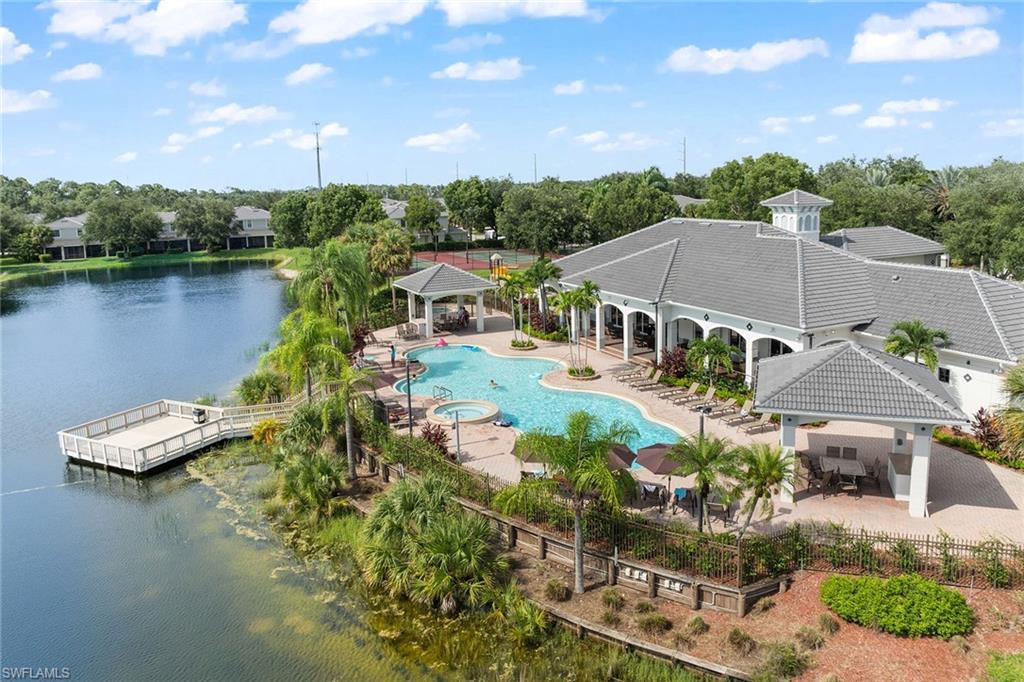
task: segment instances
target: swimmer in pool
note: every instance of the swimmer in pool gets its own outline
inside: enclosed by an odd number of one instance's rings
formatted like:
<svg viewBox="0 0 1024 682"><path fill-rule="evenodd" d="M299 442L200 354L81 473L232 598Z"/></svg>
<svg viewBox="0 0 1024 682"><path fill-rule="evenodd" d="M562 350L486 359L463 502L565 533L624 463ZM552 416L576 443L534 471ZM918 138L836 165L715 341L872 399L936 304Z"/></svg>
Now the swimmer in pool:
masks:
<svg viewBox="0 0 1024 682"><path fill-rule="evenodd" d="M497 389L499 385L494 381L496 380L491 379L489 383L490 388L493 389Z"/></svg>

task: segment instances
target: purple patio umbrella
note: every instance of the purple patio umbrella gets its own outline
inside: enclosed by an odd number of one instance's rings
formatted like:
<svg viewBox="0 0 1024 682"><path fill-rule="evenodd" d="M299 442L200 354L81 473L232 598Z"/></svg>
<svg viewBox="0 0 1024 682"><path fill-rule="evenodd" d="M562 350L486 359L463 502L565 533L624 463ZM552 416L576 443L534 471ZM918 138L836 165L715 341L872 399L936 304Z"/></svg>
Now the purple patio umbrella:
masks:
<svg viewBox="0 0 1024 682"><path fill-rule="evenodd" d="M608 451L608 462L609 468L613 471L624 470L630 468L636 456L630 448L623 444L616 444Z"/></svg>

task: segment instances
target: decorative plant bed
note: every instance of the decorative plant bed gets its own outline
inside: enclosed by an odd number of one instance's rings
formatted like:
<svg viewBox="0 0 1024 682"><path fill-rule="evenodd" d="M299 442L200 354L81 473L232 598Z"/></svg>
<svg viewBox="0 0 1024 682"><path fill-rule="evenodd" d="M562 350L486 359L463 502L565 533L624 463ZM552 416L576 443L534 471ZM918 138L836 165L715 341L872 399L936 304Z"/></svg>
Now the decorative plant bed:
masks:
<svg viewBox="0 0 1024 682"><path fill-rule="evenodd" d="M590 381L595 380L601 377L601 375L595 371L590 374L573 374L567 370L566 375L570 380L579 381Z"/></svg>
<svg viewBox="0 0 1024 682"><path fill-rule="evenodd" d="M509 344L509 349L516 351L531 351L537 348L536 344L531 341L530 340L529 345L516 345L514 341Z"/></svg>

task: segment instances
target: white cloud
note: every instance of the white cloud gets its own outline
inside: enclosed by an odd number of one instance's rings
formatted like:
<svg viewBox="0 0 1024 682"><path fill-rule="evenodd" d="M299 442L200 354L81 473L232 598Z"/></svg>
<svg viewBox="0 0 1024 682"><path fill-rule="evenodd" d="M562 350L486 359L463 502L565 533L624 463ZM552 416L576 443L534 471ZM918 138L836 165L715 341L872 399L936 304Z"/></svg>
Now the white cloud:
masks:
<svg viewBox="0 0 1024 682"><path fill-rule="evenodd" d="M51 92L44 90L38 90L27 92L3 88L0 91L0 113L6 114L21 113L50 107L55 105Z"/></svg>
<svg viewBox="0 0 1024 682"><path fill-rule="evenodd" d="M618 135L615 139L595 145L591 149L596 152L644 151L662 143L660 140L634 132L625 132Z"/></svg>
<svg viewBox="0 0 1024 682"><path fill-rule="evenodd" d="M955 105L957 102L950 100L942 100L938 98L922 98L917 100L888 101L883 103L879 108L879 112L883 114L900 114L943 111Z"/></svg>
<svg viewBox="0 0 1024 682"><path fill-rule="evenodd" d="M285 81L286 85L293 86L310 82L328 75L333 72L333 68L327 66L321 63L309 63L301 66L297 69L286 76Z"/></svg>
<svg viewBox="0 0 1024 682"><path fill-rule="evenodd" d="M610 93L618 93L622 92L626 89L622 84L616 83L610 83L606 84L597 84L592 87L595 92Z"/></svg>
<svg viewBox="0 0 1024 682"><path fill-rule="evenodd" d="M1000 121L989 121L982 125L981 128L983 135L990 137L1024 136L1024 118L1011 118Z"/></svg>
<svg viewBox="0 0 1024 682"><path fill-rule="evenodd" d="M252 123L285 118L285 114L272 105L258 105L245 108L236 103L231 103L211 110L200 111L192 117L192 121L197 123L212 122L210 123L222 122L230 125L240 123Z"/></svg>
<svg viewBox="0 0 1024 682"><path fill-rule="evenodd" d="M815 122L817 116L813 115L803 115L796 118L796 122L806 124Z"/></svg>
<svg viewBox="0 0 1024 682"><path fill-rule="evenodd" d="M867 19L855 36L848 62L873 62L960 59L982 55L996 50L1000 42L999 35L993 30L981 27L1000 15L1001 11L978 5L969 6L945 2L932 2L902 18L895 18L882 14L874 14ZM949 32L937 29L944 29L956 29Z"/></svg>
<svg viewBox="0 0 1024 682"><path fill-rule="evenodd" d="M630 107L636 109L641 109L647 107L647 102L644 100L637 100L630 103Z"/></svg>
<svg viewBox="0 0 1024 682"><path fill-rule="evenodd" d="M24 43L20 43L13 32L6 27L0 26L0 65L7 66L17 62L33 52L33 50L30 45Z"/></svg>
<svg viewBox="0 0 1024 682"><path fill-rule="evenodd" d="M701 72L709 74L724 74L737 69L747 71L759 72L773 69L785 64L799 61L813 55L828 56L828 47L824 40L817 38L811 39L794 39L778 42L759 42L749 48L733 49L721 49L713 48L704 50L694 45L685 46L674 51L664 62L663 68L670 71L683 72Z"/></svg>
<svg viewBox="0 0 1024 682"><path fill-rule="evenodd" d="M913 84L917 80L915 76L911 75L904 75L901 79L901 83L904 85L909 85Z"/></svg>
<svg viewBox="0 0 1024 682"><path fill-rule="evenodd" d="M463 118L469 115L470 111L468 108L460 107L451 107L439 110L434 113L434 117L439 119L448 118Z"/></svg>
<svg viewBox="0 0 1024 682"><path fill-rule="evenodd" d="M552 92L556 95L581 95L585 90L585 84L583 80L576 80L574 81L555 85Z"/></svg>
<svg viewBox="0 0 1024 682"><path fill-rule="evenodd" d="M395 84L394 78L390 76L385 76L380 79L379 83L381 87L388 88Z"/></svg>
<svg viewBox="0 0 1024 682"><path fill-rule="evenodd" d="M861 126L865 128L889 128L908 125L906 119L899 119L894 116L888 115L874 115L869 117L862 122Z"/></svg>
<svg viewBox="0 0 1024 682"><path fill-rule="evenodd" d="M189 92L198 96L213 97L220 97L226 95L226 88L215 78L207 82L194 82L189 85Z"/></svg>
<svg viewBox="0 0 1024 682"><path fill-rule="evenodd" d="M189 0L160 0L156 5L120 0L105 2L79 2L75 0L52 0L39 7L54 10L47 29L49 33L74 35L79 38L110 42L126 42L136 54L160 56L166 54L167 50L189 41L197 41L208 35L222 33L235 24L247 22L245 6L231 0L203 3L201 8Z"/></svg>
<svg viewBox="0 0 1024 682"><path fill-rule="evenodd" d="M755 144L759 142L759 138L755 136L746 136L742 137L736 138L736 143L748 145L751 144Z"/></svg>
<svg viewBox="0 0 1024 682"><path fill-rule="evenodd" d="M574 139L575 141L581 144L589 145L596 144L606 141L609 137L608 133L603 130L598 130L578 135Z"/></svg>
<svg viewBox="0 0 1024 682"><path fill-rule="evenodd" d="M825 144L835 142L838 138L836 135L833 134L829 135L820 136L816 137L816 142L820 144Z"/></svg>
<svg viewBox="0 0 1024 682"><path fill-rule="evenodd" d="M97 79L102 77L103 71L101 66L97 64L89 62L90 63L83 63L61 71L52 76L51 80L55 82L70 81L80 81Z"/></svg>
<svg viewBox="0 0 1024 682"><path fill-rule="evenodd" d="M499 0L477 1L455 0L439 0L437 7L445 13L448 25L461 26L471 24L504 22L516 17L539 18L568 17L586 17L589 12L586 0Z"/></svg>
<svg viewBox="0 0 1024 682"><path fill-rule="evenodd" d="M563 125L552 129L547 132L547 136L550 138L556 138L561 136L565 134L569 129L568 127Z"/></svg>
<svg viewBox="0 0 1024 682"><path fill-rule="evenodd" d="M114 158L114 162L120 163L124 163L131 162L136 160L138 156L137 152L132 151L128 151L118 155Z"/></svg>
<svg viewBox="0 0 1024 682"><path fill-rule="evenodd" d="M790 120L786 117L768 117L760 120L760 126L765 133L774 134L784 134L789 132L790 128L789 129Z"/></svg>
<svg viewBox="0 0 1024 682"><path fill-rule="evenodd" d="M232 145L232 149L233 151L237 151L243 148L244 145L240 142L237 142Z"/></svg>
<svg viewBox="0 0 1024 682"><path fill-rule="evenodd" d="M166 107L162 107L154 110L151 115L154 117L164 117L169 116L173 113L171 109Z"/></svg>
<svg viewBox="0 0 1024 682"><path fill-rule="evenodd" d="M438 152L457 152L463 150L467 144L480 138L479 134L466 122L459 126L445 131L419 135L406 139L405 146L416 148L426 148L431 151Z"/></svg>
<svg viewBox="0 0 1024 682"><path fill-rule="evenodd" d="M453 53L470 51L488 46L501 44L505 41L502 36L489 32L482 34L473 34L466 36L454 38L444 43L435 45L436 50Z"/></svg>
<svg viewBox="0 0 1024 682"><path fill-rule="evenodd" d="M288 38L275 34L259 40L249 41L228 41L215 46L210 52L210 61L226 60L238 62L243 61L256 61L276 59L292 51L297 46Z"/></svg>
<svg viewBox="0 0 1024 682"><path fill-rule="evenodd" d="M214 158L212 155L204 155L200 160L200 162L204 164L208 164L212 162Z"/></svg>
<svg viewBox="0 0 1024 682"><path fill-rule="evenodd" d="M344 49L341 54L342 58L347 60L360 59L369 57L376 53L376 49L359 46L351 49Z"/></svg>
<svg viewBox="0 0 1024 682"><path fill-rule="evenodd" d="M253 142L251 146L256 147L268 146L277 141L286 141L289 146L304 151L315 149L316 145L316 136L312 133L304 133L298 130L287 128L274 132L269 136ZM321 126L319 135L322 146L327 139L347 136L349 132L348 128L336 122L331 122Z"/></svg>
<svg viewBox="0 0 1024 682"><path fill-rule="evenodd" d="M442 70L433 72L430 78L437 79L463 79L479 81L512 80L517 79L522 76L524 70L519 58L505 58L492 61L483 61L472 64L461 62L454 63Z"/></svg>
<svg viewBox="0 0 1024 682"><path fill-rule="evenodd" d="M326 43L345 40L364 33L379 34L387 32L391 27L405 25L420 15L428 5L427 0L377 0L373 2L340 2L336 0L305 0L293 9L284 12L273 19L269 25L269 31L276 33L288 34L293 42L302 45Z"/></svg>
<svg viewBox="0 0 1024 682"><path fill-rule="evenodd" d="M861 112L863 108L861 104L857 103L850 103L848 104L839 105L830 109L830 114L838 116L848 116L857 114Z"/></svg>
<svg viewBox="0 0 1024 682"><path fill-rule="evenodd" d="M50 148L34 148L29 151L28 155L32 157L44 157L56 155L56 149Z"/></svg>
<svg viewBox="0 0 1024 682"><path fill-rule="evenodd" d="M918 124L918 127L925 130L930 130L934 128L934 123L931 121L923 121Z"/></svg>
<svg viewBox="0 0 1024 682"><path fill-rule="evenodd" d="M224 128L219 126L208 126L198 129L191 134L183 133L173 133L167 137L166 142L161 146L160 151L166 154L174 154L179 152L188 144L196 140L212 137L223 132Z"/></svg>

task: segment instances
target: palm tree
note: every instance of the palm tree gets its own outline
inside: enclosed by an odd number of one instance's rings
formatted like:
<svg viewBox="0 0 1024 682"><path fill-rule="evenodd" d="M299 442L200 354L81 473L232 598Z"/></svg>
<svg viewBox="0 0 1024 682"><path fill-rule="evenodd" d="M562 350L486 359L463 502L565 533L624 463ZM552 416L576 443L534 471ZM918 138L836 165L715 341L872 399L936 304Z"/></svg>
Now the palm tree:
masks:
<svg viewBox="0 0 1024 682"><path fill-rule="evenodd" d="M304 384L307 400L312 400L312 390L314 371L318 373L333 366L341 366L346 360L344 352L336 346L339 330L331 321L321 316L299 309L285 317L280 326L281 343L263 357L262 362L271 365L289 376L294 387Z"/></svg>
<svg viewBox="0 0 1024 682"><path fill-rule="evenodd" d="M304 455L316 451L323 445L325 438L323 423L323 407L317 402L304 402L293 409L280 435L280 440L286 451L285 455L298 454Z"/></svg>
<svg viewBox="0 0 1024 682"><path fill-rule="evenodd" d="M398 228L389 228L378 235L369 252L369 266L373 272L385 276L388 285L391 289L393 310L397 310L397 303L395 290L392 284L396 273L407 269L411 266L413 257L411 235L407 232Z"/></svg>
<svg viewBox="0 0 1024 682"><path fill-rule="evenodd" d="M731 492L728 486L728 479L737 479L739 475L739 459L737 451L727 439L683 437L672 449L670 457L678 463L678 467L672 472L673 476L683 476L696 475L696 484L698 508L698 530L703 531L708 499L711 493L727 494Z"/></svg>
<svg viewBox="0 0 1024 682"><path fill-rule="evenodd" d="M632 488L633 480L627 471L612 471L608 465L608 452L615 445L628 442L638 435L634 427L618 420L604 427L596 416L587 412L577 411L567 415L564 434L555 435L545 431L531 431L518 436L514 450L519 458L527 455L547 465L553 475L564 479L569 487L574 514L574 537L575 591L581 594L584 590L583 563L583 511L585 501L590 497L613 507L619 506Z"/></svg>
<svg viewBox="0 0 1024 682"><path fill-rule="evenodd" d="M521 302L523 297L526 293L528 286L526 279L522 272L514 271L499 279L498 295L509 300L512 307L513 327L513 338L518 341L518 327L516 323L516 309L518 306L519 316L519 326L522 322L522 307Z"/></svg>
<svg viewBox="0 0 1024 682"><path fill-rule="evenodd" d="M337 325L343 324L350 337L352 332L351 317L363 320L368 309L372 287L366 245L361 243L344 243L332 239L313 249L309 266L302 271L289 287L290 294L302 307L328 317Z"/></svg>
<svg viewBox="0 0 1024 682"><path fill-rule="evenodd" d="M245 405L254 405L272 402L279 402L284 399L287 389L285 379L278 373L265 369L257 369L242 379L236 389L240 400Z"/></svg>
<svg viewBox="0 0 1024 682"><path fill-rule="evenodd" d="M941 220L950 220L954 217L949 203L950 192L962 182L964 175L962 169L952 166L947 166L937 171L932 173L922 190L928 200L933 214Z"/></svg>
<svg viewBox="0 0 1024 682"><path fill-rule="evenodd" d="M572 316L575 306L575 301L578 295L575 290L565 290L557 292L552 298L551 304L554 309L568 318ZM579 369L579 364L578 360L574 354L574 346L573 339L569 339L569 358L571 367L575 369ZM574 327L570 319L570 331Z"/></svg>
<svg viewBox="0 0 1024 682"><path fill-rule="evenodd" d="M577 332L576 336L577 352L577 356L580 355L582 324L582 311L588 311L595 308L601 304L600 291L599 287L593 282L589 280L584 280L574 292L573 303L574 314L577 316L576 325ZM587 357L583 357L582 362L584 368L587 364ZM585 349L583 353L587 353L586 346L581 346Z"/></svg>
<svg viewBox="0 0 1024 682"><path fill-rule="evenodd" d="M702 339L696 340L690 344L687 354L687 361L691 367L698 371L703 370L708 373L708 381L711 385L721 368L730 373L733 369L732 354L740 352L739 349L726 343L718 335L709 335Z"/></svg>
<svg viewBox="0 0 1024 682"><path fill-rule="evenodd" d="M1009 453L1018 458L1024 458L1024 361L1011 368L1003 377L1003 389L1006 396L1006 404L997 413L1004 437L1004 446Z"/></svg>
<svg viewBox="0 0 1024 682"><path fill-rule="evenodd" d="M895 322L884 343L884 351L903 358L911 354L915 363L922 362L933 372L938 368L937 346L949 343L949 335L944 330L929 328L920 320Z"/></svg>
<svg viewBox="0 0 1024 682"><path fill-rule="evenodd" d="M310 457L293 457L285 467L281 492L282 498L287 501L294 512L304 516L313 524L330 517L337 511L348 504L337 496L342 486L342 477L333 459L324 453L317 453Z"/></svg>
<svg viewBox="0 0 1024 682"><path fill-rule="evenodd" d="M877 187L884 187L890 184L891 180L889 172L883 168L877 167L870 167L865 172L865 176L868 184Z"/></svg>
<svg viewBox="0 0 1024 682"><path fill-rule="evenodd" d="M372 387L372 375L369 371L357 368L347 364L342 364L339 372L330 376L328 380L335 392L324 402L323 419L324 429L332 434L336 433L338 417L342 419L344 423L347 462L348 466L348 480L356 479L356 467L354 443L354 422L355 402L362 394L362 389Z"/></svg>
<svg viewBox="0 0 1024 682"><path fill-rule="evenodd" d="M793 487L795 477L795 455L784 452L780 447L766 443L756 443L739 449L740 479L747 494L742 510L746 513L745 521L738 534L738 538L742 538L747 529L758 506L760 506L764 518L770 518L774 512L773 497L778 494L783 486Z"/></svg>
<svg viewBox="0 0 1024 682"><path fill-rule="evenodd" d="M532 264L525 272L528 279L533 286L538 290L541 313L544 321L545 331L547 331L548 312L547 289L547 282L558 279L562 275L562 270L549 259L545 257L541 257Z"/></svg>

